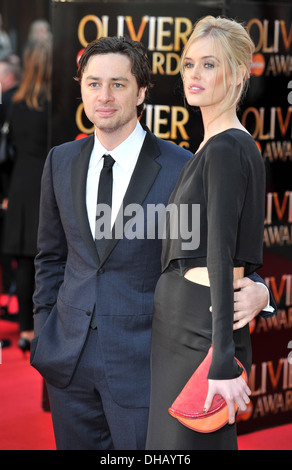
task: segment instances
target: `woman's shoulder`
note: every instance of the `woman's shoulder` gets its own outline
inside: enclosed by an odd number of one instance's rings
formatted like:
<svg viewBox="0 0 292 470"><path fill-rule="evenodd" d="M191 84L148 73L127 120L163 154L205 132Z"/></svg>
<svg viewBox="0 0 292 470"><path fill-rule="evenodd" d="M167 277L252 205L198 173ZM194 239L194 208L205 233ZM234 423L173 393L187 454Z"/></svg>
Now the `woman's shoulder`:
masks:
<svg viewBox="0 0 292 470"><path fill-rule="evenodd" d="M208 162L214 159L218 161L224 160L225 163L236 160L241 161L248 160L256 158L260 160L262 159L258 146L252 136L247 132L236 128L232 128L219 133L213 136L206 147L205 157Z"/></svg>
<svg viewBox="0 0 292 470"><path fill-rule="evenodd" d="M204 156L204 175L212 179L223 179L228 182L228 179L240 177L248 178L250 173L251 169L257 167L262 171L263 162L262 157L254 140L250 134L239 129L229 129L213 136L205 147Z"/></svg>
<svg viewBox="0 0 292 470"><path fill-rule="evenodd" d="M242 130L238 128L231 128L218 133L214 135L210 140L210 146L214 146L214 145L223 147L243 147L247 144L254 144L255 142L252 136L246 131Z"/></svg>

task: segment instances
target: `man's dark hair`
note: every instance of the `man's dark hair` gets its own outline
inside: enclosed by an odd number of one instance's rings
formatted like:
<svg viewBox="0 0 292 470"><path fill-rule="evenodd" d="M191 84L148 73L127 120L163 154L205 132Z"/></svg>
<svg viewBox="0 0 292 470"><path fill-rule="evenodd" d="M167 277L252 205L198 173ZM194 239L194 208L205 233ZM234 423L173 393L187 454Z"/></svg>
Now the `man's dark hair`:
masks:
<svg viewBox="0 0 292 470"><path fill-rule="evenodd" d="M130 59L131 65L131 72L135 77L137 82L138 88L145 87L147 88L145 98L148 94L150 87L152 86L151 81L151 68L146 49L141 43L124 37L103 37L89 43L82 55L80 59L76 76L76 80L81 84L83 73L90 57L96 55L114 53L124 54ZM137 106L137 113L138 117L142 113L144 106L143 102L141 105Z"/></svg>

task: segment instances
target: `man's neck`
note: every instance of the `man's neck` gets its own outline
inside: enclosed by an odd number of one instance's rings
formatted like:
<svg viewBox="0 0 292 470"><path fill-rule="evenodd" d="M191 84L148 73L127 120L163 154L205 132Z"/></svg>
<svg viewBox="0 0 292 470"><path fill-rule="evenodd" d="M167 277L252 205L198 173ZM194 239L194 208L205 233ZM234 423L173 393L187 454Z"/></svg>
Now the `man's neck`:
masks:
<svg viewBox="0 0 292 470"><path fill-rule="evenodd" d="M128 138L132 133L135 129L137 124L137 119L136 122L132 121L119 129L110 131L108 130L104 131L96 128L96 133L97 137L101 143L108 151L112 151Z"/></svg>

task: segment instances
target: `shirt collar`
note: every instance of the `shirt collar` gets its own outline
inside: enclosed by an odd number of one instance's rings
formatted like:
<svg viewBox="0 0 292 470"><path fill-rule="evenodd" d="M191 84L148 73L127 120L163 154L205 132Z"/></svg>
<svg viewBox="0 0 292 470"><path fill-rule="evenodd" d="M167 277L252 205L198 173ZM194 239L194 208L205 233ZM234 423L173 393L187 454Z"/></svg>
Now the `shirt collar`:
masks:
<svg viewBox="0 0 292 470"><path fill-rule="evenodd" d="M146 131L142 127L138 120L137 124L134 130L129 137L113 150L109 151L102 145L97 136L95 132L94 146L90 163L90 166L94 166L98 165L104 154L110 154L121 168L125 171L129 171L135 165L141 149L146 133Z"/></svg>

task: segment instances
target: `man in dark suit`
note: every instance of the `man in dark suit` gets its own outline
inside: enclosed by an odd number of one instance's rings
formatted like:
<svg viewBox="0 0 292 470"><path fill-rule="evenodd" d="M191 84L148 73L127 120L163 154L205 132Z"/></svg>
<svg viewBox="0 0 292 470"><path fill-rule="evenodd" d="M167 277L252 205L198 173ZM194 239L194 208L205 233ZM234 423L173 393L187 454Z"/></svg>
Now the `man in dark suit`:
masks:
<svg viewBox="0 0 292 470"><path fill-rule="evenodd" d="M95 126L95 135L82 140L64 144L51 150L48 156L43 175L38 246L39 252L36 259L35 324L35 336L31 348L31 362L47 381L55 434L58 449L144 449L148 414L150 378L149 356L154 289L160 273L161 238L158 217L149 216L148 210L158 205L165 207L182 167L191 156L188 151L157 138L137 121L150 84L151 71L143 45L121 38L103 38L92 43L86 48L79 65L77 77L80 82L85 113ZM96 220L97 208L101 208L100 187L104 185L102 165L104 154L111 154L113 166L107 175L113 174L110 229L106 232L106 209L103 214L103 221ZM263 305L267 302L265 290L250 282L253 290L259 293ZM104 248L100 248L99 238L106 233L108 239Z"/></svg>

